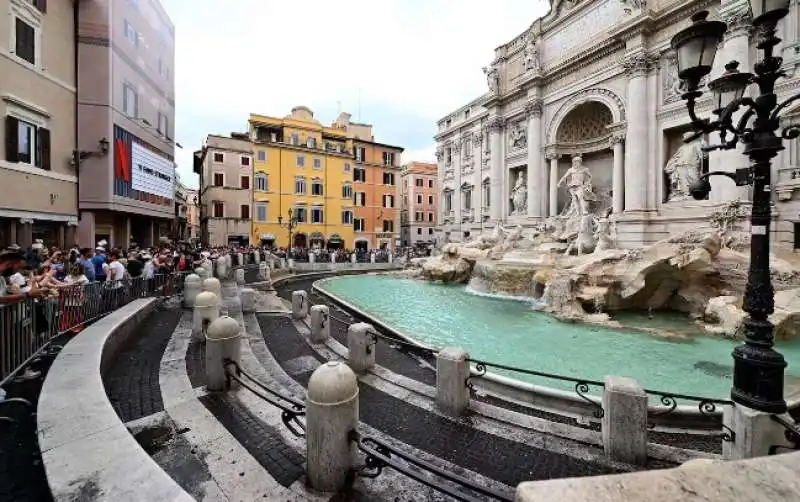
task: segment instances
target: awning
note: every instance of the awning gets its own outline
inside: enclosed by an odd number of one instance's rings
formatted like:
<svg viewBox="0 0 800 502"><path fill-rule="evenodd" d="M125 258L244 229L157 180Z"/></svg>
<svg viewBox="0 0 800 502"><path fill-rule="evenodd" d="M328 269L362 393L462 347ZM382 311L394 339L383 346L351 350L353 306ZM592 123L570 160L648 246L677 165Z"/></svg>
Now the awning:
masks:
<svg viewBox="0 0 800 502"><path fill-rule="evenodd" d="M333 233L329 239L330 244L331 243L339 243L343 242L343 240L341 236L339 234L335 233L334 234Z"/></svg>
<svg viewBox="0 0 800 502"><path fill-rule="evenodd" d="M320 232L312 232L309 237L310 240L323 240L325 239L324 235Z"/></svg>
<svg viewBox="0 0 800 502"><path fill-rule="evenodd" d="M261 234L260 238L263 240L275 240L276 238L274 234L270 233L263 233L265 234Z"/></svg>

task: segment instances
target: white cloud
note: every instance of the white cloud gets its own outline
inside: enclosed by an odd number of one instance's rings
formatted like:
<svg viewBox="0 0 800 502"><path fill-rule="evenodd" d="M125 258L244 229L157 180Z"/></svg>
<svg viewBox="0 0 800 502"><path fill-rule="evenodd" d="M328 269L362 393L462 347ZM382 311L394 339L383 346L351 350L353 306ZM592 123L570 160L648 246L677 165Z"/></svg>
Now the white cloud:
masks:
<svg viewBox="0 0 800 502"><path fill-rule="evenodd" d="M190 172L191 151L199 147L203 133L228 133L232 123L243 128L249 112L283 116L300 103L317 110L341 108L356 115L360 101L362 120L369 121L379 107L384 121L387 110L410 111L431 123L431 128L402 138L380 137L381 123L375 123L378 141L402 145L414 152L429 154L434 121L442 115L485 92L485 79L480 68L493 59L493 49L524 30L533 20L548 10L547 0L499 0L493 3L480 0L350 0L335 3L328 0L307 0L301 3L269 0L162 0L176 27L176 66L177 136L186 149L177 153L182 172ZM188 117L225 117L227 124L200 123ZM328 123L333 117L318 117Z"/></svg>
<svg viewBox="0 0 800 502"><path fill-rule="evenodd" d="M412 161L425 162L429 162L436 163L435 152L435 143L423 148L406 150L402 153L402 163L405 164Z"/></svg>

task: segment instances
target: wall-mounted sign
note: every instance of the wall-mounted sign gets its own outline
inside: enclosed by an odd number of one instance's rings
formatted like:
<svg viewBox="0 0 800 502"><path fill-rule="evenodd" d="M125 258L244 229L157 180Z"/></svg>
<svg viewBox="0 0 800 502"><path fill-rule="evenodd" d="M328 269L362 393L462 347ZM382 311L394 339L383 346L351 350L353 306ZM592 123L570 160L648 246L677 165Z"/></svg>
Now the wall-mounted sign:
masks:
<svg viewBox="0 0 800 502"><path fill-rule="evenodd" d="M131 188L137 190L169 199L173 199L175 190L175 170L173 161L158 154L135 142L131 143Z"/></svg>

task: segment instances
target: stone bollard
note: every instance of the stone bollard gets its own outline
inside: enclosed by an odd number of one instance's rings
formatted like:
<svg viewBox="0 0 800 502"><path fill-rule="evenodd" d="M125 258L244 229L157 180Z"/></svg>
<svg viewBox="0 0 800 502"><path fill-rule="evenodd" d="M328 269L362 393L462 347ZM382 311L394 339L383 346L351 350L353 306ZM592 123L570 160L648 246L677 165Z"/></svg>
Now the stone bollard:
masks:
<svg viewBox="0 0 800 502"><path fill-rule="evenodd" d="M371 253L370 256L370 263L374 264L375 262L376 264L376 257L375 253Z"/></svg>
<svg viewBox="0 0 800 502"><path fill-rule="evenodd" d="M302 290L292 292L292 299L291 303L292 307L292 316L296 319L304 319L308 314L309 304L307 291Z"/></svg>
<svg viewBox="0 0 800 502"><path fill-rule="evenodd" d="M207 272L205 268L201 267L197 267L194 271L196 275L198 275L201 280L201 281L206 279L209 277Z"/></svg>
<svg viewBox="0 0 800 502"><path fill-rule="evenodd" d="M276 262L274 257L270 256L268 260L269 269L272 270L274 270L276 266Z"/></svg>
<svg viewBox="0 0 800 502"><path fill-rule="evenodd" d="M602 406L604 413L601 424L604 449L607 458L634 465L645 465L647 460L647 452L648 430L647 424L648 414L648 397L644 390L635 380L626 377L606 376L602 400Z"/></svg>
<svg viewBox="0 0 800 502"><path fill-rule="evenodd" d="M261 255L259 251L257 251L253 253L254 261L255 264L258 265L261 263Z"/></svg>
<svg viewBox="0 0 800 502"><path fill-rule="evenodd" d="M393 263L394 258L392 253L390 252L388 255L388 263L391 264Z"/></svg>
<svg viewBox="0 0 800 502"><path fill-rule="evenodd" d="M336 262L336 257L334 253L331 253L330 258L330 262L333 264L337 263Z"/></svg>
<svg viewBox="0 0 800 502"><path fill-rule="evenodd" d="M467 380L470 376L469 355L465 350L457 347L447 347L438 352L436 364L436 402L439 408L450 416L461 416L466 410L469 404L470 396Z"/></svg>
<svg viewBox="0 0 800 502"><path fill-rule="evenodd" d="M349 352L348 361L351 368L357 373L363 373L375 366L375 353L376 345L374 335L375 330L371 324L365 323L357 323L349 325L347 333L347 343Z"/></svg>
<svg viewBox="0 0 800 502"><path fill-rule="evenodd" d="M325 305L315 305L310 308L311 314L311 343L324 343L330 336L330 324L329 307Z"/></svg>
<svg viewBox="0 0 800 502"><path fill-rule="evenodd" d="M213 293L205 291L198 294L195 299L193 314L192 338L197 341L205 341L205 333L210 323L218 319L220 312L219 298Z"/></svg>
<svg viewBox="0 0 800 502"><path fill-rule="evenodd" d="M221 304L222 297L221 292L221 283L218 278L211 277L204 280L202 286L203 291L211 292L215 295L219 303Z"/></svg>
<svg viewBox="0 0 800 502"><path fill-rule="evenodd" d="M240 291L241 308L243 313L251 313L255 312L256 308L256 297L255 290L251 288L242 288Z"/></svg>
<svg viewBox="0 0 800 502"><path fill-rule="evenodd" d="M237 265L240 266L244 266L244 257L243 253L237 253Z"/></svg>
<svg viewBox="0 0 800 502"><path fill-rule="evenodd" d="M192 273L192 274L187 275L184 281L184 295L183 304L185 308L193 308L196 296L202 291L202 281L197 274Z"/></svg>
<svg viewBox="0 0 800 502"><path fill-rule="evenodd" d="M357 428L359 416L359 391L356 377L352 370L340 361L331 361L320 366L312 374L307 385L306 408L307 475L310 487L318 491L335 492L344 488L353 466L353 459L356 452L355 443L351 441L350 433Z"/></svg>
<svg viewBox="0 0 800 502"><path fill-rule="evenodd" d="M258 275L261 280L266 280L267 277L269 273L269 268L266 262L263 262L259 264L259 270Z"/></svg>
<svg viewBox="0 0 800 502"><path fill-rule="evenodd" d="M290 272L294 272L295 268L295 263L294 259L291 259L291 258L287 260L287 267Z"/></svg>
<svg viewBox="0 0 800 502"><path fill-rule="evenodd" d="M357 262L357 257L355 253L354 252L351 256L351 262L352 264L356 264Z"/></svg>
<svg viewBox="0 0 800 502"><path fill-rule="evenodd" d="M315 253L309 253L309 264L314 264L316 261L316 256L313 254Z"/></svg>
<svg viewBox="0 0 800 502"><path fill-rule="evenodd" d="M227 274L227 263L225 257L219 257L216 262L216 277L220 279L220 280L225 278Z"/></svg>
<svg viewBox="0 0 800 502"><path fill-rule="evenodd" d="M213 265L210 259L207 258L202 261L201 267L206 270L206 278L214 277L213 276Z"/></svg>
<svg viewBox="0 0 800 502"><path fill-rule="evenodd" d="M227 316L223 316L212 322L209 326L206 334L205 369L207 390L212 391L221 391L226 389L228 383L225 369L224 360L229 359L239 364L241 349L241 328L236 320Z"/></svg>
<svg viewBox="0 0 800 502"><path fill-rule="evenodd" d="M242 268L240 268L235 270L235 281L238 286L244 286L245 284L245 270Z"/></svg>

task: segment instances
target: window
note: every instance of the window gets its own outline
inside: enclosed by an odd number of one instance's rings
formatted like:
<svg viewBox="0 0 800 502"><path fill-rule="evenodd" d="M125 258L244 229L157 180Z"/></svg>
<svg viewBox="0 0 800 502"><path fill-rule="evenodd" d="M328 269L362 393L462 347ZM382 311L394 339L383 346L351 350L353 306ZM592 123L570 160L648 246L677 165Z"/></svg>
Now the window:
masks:
<svg viewBox="0 0 800 502"><path fill-rule="evenodd" d="M444 205L445 205L444 209L445 213L449 213L452 212L452 192L449 191L444 193Z"/></svg>
<svg viewBox="0 0 800 502"><path fill-rule="evenodd" d="M384 172L383 175L383 184L386 185L391 185L391 186L395 185L395 177L394 173L388 172Z"/></svg>
<svg viewBox="0 0 800 502"><path fill-rule="evenodd" d="M366 149L363 147L357 147L355 148L356 160L358 162L365 162L366 160Z"/></svg>
<svg viewBox="0 0 800 502"><path fill-rule="evenodd" d="M448 146L445 150L446 165L447 163L448 165L452 163L452 149L449 147Z"/></svg>
<svg viewBox="0 0 800 502"><path fill-rule="evenodd" d="M295 218L298 223L307 223L308 219L307 208L299 206L294 208L294 214Z"/></svg>
<svg viewBox="0 0 800 502"><path fill-rule="evenodd" d="M10 162L26 164L47 170L51 169L50 131L44 127L40 127L32 123L18 119L9 115L6 119L6 160Z"/></svg>
<svg viewBox="0 0 800 502"><path fill-rule="evenodd" d="M393 208L394 206L394 196L389 194L384 194L383 199L383 204L384 208Z"/></svg>
<svg viewBox="0 0 800 502"><path fill-rule="evenodd" d="M428 204L430 205L434 205L434 196L430 195L428 197Z"/></svg>
<svg viewBox="0 0 800 502"><path fill-rule="evenodd" d="M266 151L264 150L259 150L257 153L257 157L258 161L262 162L266 161Z"/></svg>
<svg viewBox="0 0 800 502"><path fill-rule="evenodd" d="M243 219L250 219L250 206L246 204L240 206L240 218Z"/></svg>
<svg viewBox="0 0 800 502"><path fill-rule="evenodd" d="M248 176L241 176L240 179L240 188L245 189L250 189L250 177Z"/></svg>
<svg viewBox="0 0 800 502"><path fill-rule="evenodd" d="M469 119L471 112L471 108L470 110L469 108L464 111L464 120Z"/></svg>
<svg viewBox="0 0 800 502"><path fill-rule="evenodd" d="M418 204L422 204L423 198L424 197L420 194L418 194L416 198L417 205Z"/></svg>
<svg viewBox="0 0 800 502"><path fill-rule="evenodd" d="M354 230L357 232L364 232L365 230L365 219L363 218L358 218L354 219Z"/></svg>
<svg viewBox="0 0 800 502"><path fill-rule="evenodd" d="M140 45L139 44L139 35L138 33L132 24L125 20L124 23L124 32L125 36L130 42L136 46Z"/></svg>
<svg viewBox="0 0 800 502"><path fill-rule="evenodd" d="M220 201L214 201L213 204L213 217L218 218L223 218L224 216L224 203Z"/></svg>
<svg viewBox="0 0 800 502"><path fill-rule="evenodd" d="M165 137L169 137L169 129L168 118L166 114L158 112L158 121L157 132L165 136Z"/></svg>
<svg viewBox="0 0 800 502"><path fill-rule="evenodd" d="M452 124L452 119L447 119L445 125L446 128L450 128Z"/></svg>
<svg viewBox="0 0 800 502"><path fill-rule="evenodd" d="M299 145L300 141L299 139L299 135L296 133L292 133L291 136L291 144L294 145Z"/></svg>
<svg viewBox="0 0 800 502"><path fill-rule="evenodd" d="M322 181L318 179L314 179L312 182L312 190L311 195L317 196L321 196L324 195L323 185Z"/></svg>
<svg viewBox="0 0 800 502"><path fill-rule="evenodd" d="M491 190L490 183L484 182L482 186L482 204L484 208L490 207L490 198Z"/></svg>
<svg viewBox="0 0 800 502"><path fill-rule="evenodd" d="M168 70L163 60L159 56L158 61L158 72L160 76L164 77L168 77Z"/></svg>
<svg viewBox="0 0 800 502"><path fill-rule="evenodd" d="M342 213L342 224L353 224L353 212L350 210L343 210Z"/></svg>
<svg viewBox="0 0 800 502"><path fill-rule="evenodd" d="M218 163L224 163L224 153L214 153L213 156L213 162Z"/></svg>
<svg viewBox="0 0 800 502"><path fill-rule="evenodd" d="M383 232L393 232L394 230L394 221L392 220L383 220Z"/></svg>
<svg viewBox="0 0 800 502"><path fill-rule="evenodd" d="M431 178L431 180L428 180L428 186L429 188L433 188L434 186L434 182Z"/></svg>
<svg viewBox="0 0 800 502"><path fill-rule="evenodd" d="M417 230L417 234L420 235L421 235L422 231L422 228L418 227Z"/></svg>
<svg viewBox="0 0 800 502"><path fill-rule="evenodd" d="M386 166L394 166L395 154L394 152L383 152L383 165Z"/></svg>
<svg viewBox="0 0 800 502"><path fill-rule="evenodd" d="M13 49L15 55L33 65L37 65L37 45L38 37L36 28L22 19L18 17L15 20L15 26L14 45Z"/></svg>
<svg viewBox="0 0 800 502"><path fill-rule="evenodd" d="M311 214L311 223L317 223L319 224L324 223L324 212L322 207L312 207Z"/></svg>
<svg viewBox="0 0 800 502"><path fill-rule="evenodd" d="M267 203L255 203L256 211L256 220L260 222L267 222Z"/></svg>
<svg viewBox="0 0 800 502"><path fill-rule="evenodd" d="M297 167L304 167L305 163L305 157L301 155L299 155L298 154L296 163Z"/></svg>
<svg viewBox="0 0 800 502"><path fill-rule="evenodd" d="M268 178L267 174L263 173L259 173L255 175L255 190L264 192L268 191Z"/></svg>
<svg viewBox="0 0 800 502"><path fill-rule="evenodd" d="M250 157L248 156L240 156L240 165L243 167L249 167L250 165Z"/></svg>
<svg viewBox="0 0 800 502"><path fill-rule="evenodd" d="M305 178L301 177L296 177L295 184L295 193L298 194L306 194L307 192L307 187Z"/></svg>
<svg viewBox="0 0 800 502"><path fill-rule="evenodd" d="M313 168L316 169L321 169L322 167L321 163L321 159L317 158L314 158L313 161Z"/></svg>
<svg viewBox="0 0 800 502"><path fill-rule="evenodd" d="M349 163L345 163L344 166L344 172L350 172L351 170L351 164Z"/></svg>
<svg viewBox="0 0 800 502"><path fill-rule="evenodd" d="M415 212L415 222L423 222L424 220L424 213L422 212Z"/></svg>
<svg viewBox="0 0 800 502"><path fill-rule="evenodd" d="M354 181L362 183L366 182L366 170L362 168L355 168L354 173Z"/></svg>
<svg viewBox="0 0 800 502"><path fill-rule="evenodd" d="M123 113L130 117L138 118L138 93L132 84L125 82L123 85Z"/></svg>
<svg viewBox="0 0 800 502"><path fill-rule="evenodd" d="M220 187L224 185L224 174L222 173L213 173L214 186Z"/></svg>
<svg viewBox="0 0 800 502"><path fill-rule="evenodd" d="M429 228L428 230L428 234L431 235L434 233L433 230L433 228Z"/></svg>
<svg viewBox="0 0 800 502"><path fill-rule="evenodd" d="M364 192L356 192L355 195L355 205L359 207L365 207L366 205L366 193Z"/></svg>
<svg viewBox="0 0 800 502"><path fill-rule="evenodd" d="M428 215L428 222L433 222L434 220L434 214L433 212L429 212Z"/></svg>
<svg viewBox="0 0 800 502"><path fill-rule="evenodd" d="M307 140L307 147L310 148L316 148L316 138L313 137L309 137Z"/></svg>
<svg viewBox="0 0 800 502"><path fill-rule="evenodd" d="M468 211L472 209L472 189L466 189L462 191L463 208Z"/></svg>
<svg viewBox="0 0 800 502"><path fill-rule="evenodd" d="M415 178L415 186L419 187L423 187L424 185L424 180L421 178Z"/></svg>
<svg viewBox="0 0 800 502"><path fill-rule="evenodd" d="M342 186L342 198L347 199L352 199L353 195L352 185L346 184Z"/></svg>

